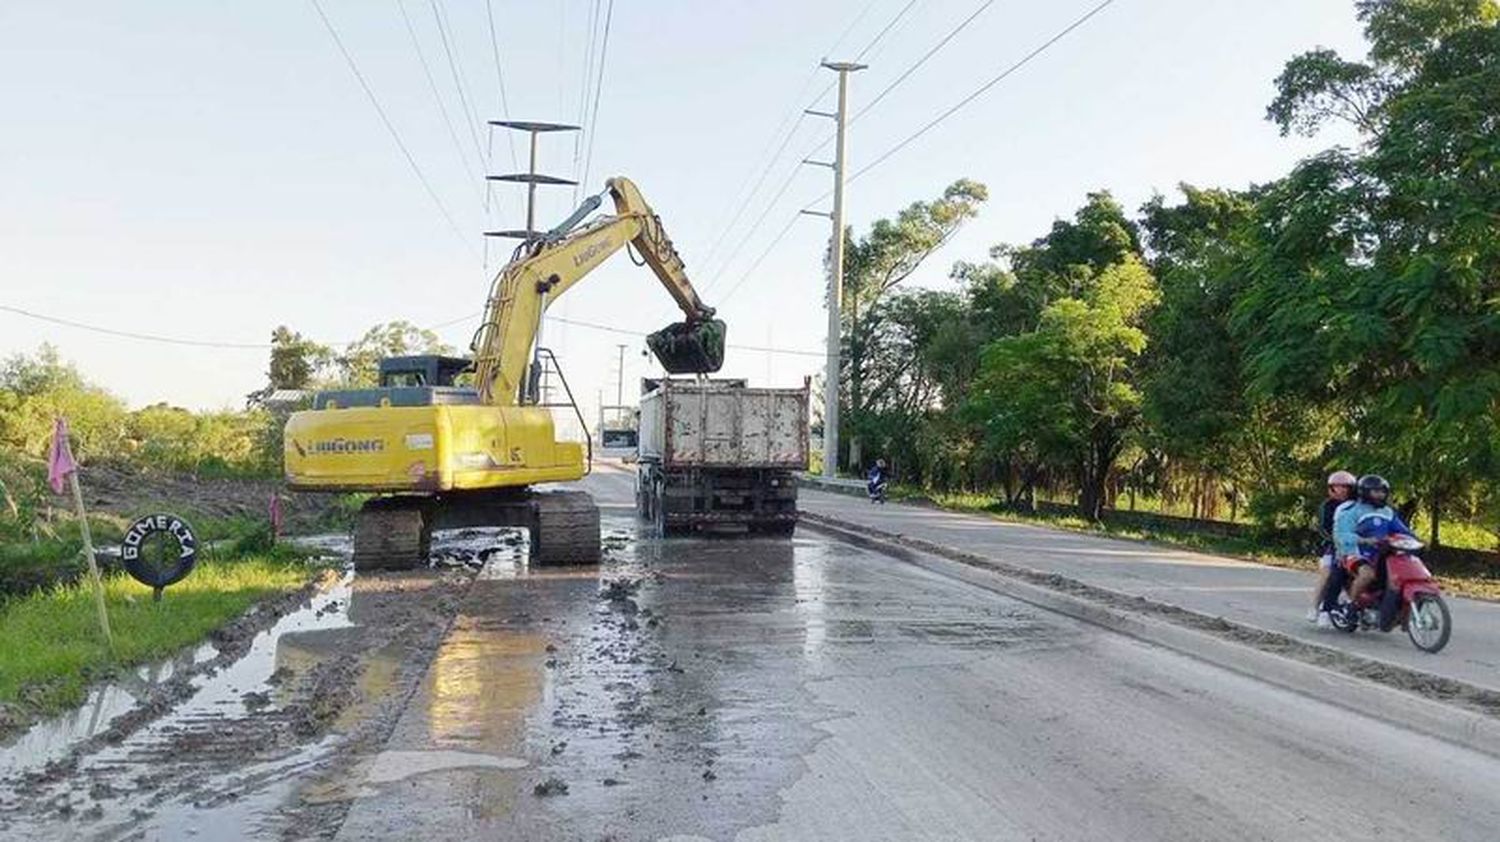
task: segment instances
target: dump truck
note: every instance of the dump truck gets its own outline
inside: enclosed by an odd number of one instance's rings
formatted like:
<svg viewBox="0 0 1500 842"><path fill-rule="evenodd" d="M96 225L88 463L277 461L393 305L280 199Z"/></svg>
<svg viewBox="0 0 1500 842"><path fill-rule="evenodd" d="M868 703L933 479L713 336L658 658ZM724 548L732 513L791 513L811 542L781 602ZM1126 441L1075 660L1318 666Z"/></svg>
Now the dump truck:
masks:
<svg viewBox="0 0 1500 842"><path fill-rule="evenodd" d="M807 469L809 425L809 383L799 388L751 388L741 379L665 378L644 380L640 408L637 474L637 510L659 536L702 531L745 532L789 536L795 531L798 517L796 473Z"/></svg>

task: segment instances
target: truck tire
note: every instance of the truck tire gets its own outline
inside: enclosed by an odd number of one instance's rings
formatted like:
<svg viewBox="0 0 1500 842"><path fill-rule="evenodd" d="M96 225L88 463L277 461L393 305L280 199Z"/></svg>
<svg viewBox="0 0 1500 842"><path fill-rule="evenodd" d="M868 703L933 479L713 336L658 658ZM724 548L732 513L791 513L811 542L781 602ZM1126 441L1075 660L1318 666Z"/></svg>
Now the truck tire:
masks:
<svg viewBox="0 0 1500 842"><path fill-rule="evenodd" d="M532 531L531 555L533 564L545 566L599 564L601 552L601 535L599 509L590 496L583 492L568 491L535 495L536 523Z"/></svg>
<svg viewBox="0 0 1500 842"><path fill-rule="evenodd" d="M775 537L782 537L789 538L793 536L795 532L797 524L796 520L790 520L786 521L775 521L758 525L756 531L764 535Z"/></svg>
<svg viewBox="0 0 1500 842"><path fill-rule="evenodd" d="M653 535L658 538L668 537L669 531L666 515L665 495L664 482L658 477L653 482L650 497L650 515Z"/></svg>
<svg viewBox="0 0 1500 842"><path fill-rule="evenodd" d="M366 502L358 514L353 539L353 560L356 571L394 570L410 570L425 564L429 554L432 528L428 502L417 498L390 497L373 499Z"/></svg>

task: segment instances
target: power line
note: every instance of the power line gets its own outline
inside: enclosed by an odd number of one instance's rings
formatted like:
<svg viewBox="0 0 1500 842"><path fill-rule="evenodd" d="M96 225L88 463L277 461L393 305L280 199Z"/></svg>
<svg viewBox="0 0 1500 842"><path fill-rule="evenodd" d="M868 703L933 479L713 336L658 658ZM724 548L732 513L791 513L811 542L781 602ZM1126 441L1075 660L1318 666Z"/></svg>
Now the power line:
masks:
<svg viewBox="0 0 1500 842"><path fill-rule="evenodd" d="M599 58L597 79L594 89L594 99L592 113L587 130L588 135L587 150L585 155L583 177L578 181L587 188L595 140L597 133L597 124L599 105L602 98L602 87L605 76L607 53L611 28L614 0L608 1Z"/></svg>
<svg viewBox="0 0 1500 842"><path fill-rule="evenodd" d="M735 258L753 236L782 195L789 189L801 168L793 167L769 203L743 238L739 240L720 266L713 273L705 289L712 287L733 262ZM909 0L856 55L856 60L863 58L900 22L919 0ZM835 84L828 84L819 94L813 104L833 88ZM776 159L774 156L760 179L763 180L765 176L774 165ZM830 142L826 140L806 154L812 154ZM745 203L747 207L756 191L752 191L751 196L747 197Z"/></svg>
<svg viewBox="0 0 1500 842"><path fill-rule="evenodd" d="M50 315L0 303L0 310L33 319L91 332L122 338L180 346L242 350L264 350L276 347L271 343L248 343L191 339L125 331ZM560 323L639 338L646 337L646 333L548 314L544 318ZM822 352L731 344L726 346L732 349L802 356L821 356ZM424 331L434 331L483 317L484 312L477 312L418 329ZM342 347L356 344L358 340L319 344Z"/></svg>
<svg viewBox="0 0 1500 842"><path fill-rule="evenodd" d="M414 173L449 226L473 256L479 256L469 239L465 236L417 163L348 50L317 0L309 0L379 117Z"/></svg>
<svg viewBox="0 0 1500 842"><path fill-rule="evenodd" d="M1112 4L1115 0L1104 0L1093 8L970 94L909 136L849 176L847 181L851 182L878 166L969 103L1021 68ZM786 235L800 214L793 216L751 266L719 301L720 307L736 291ZM809 204L816 204L832 194L830 189ZM790 185L792 179L788 178L778 196Z"/></svg>
<svg viewBox="0 0 1500 842"><path fill-rule="evenodd" d="M480 123L469 103L452 47L446 25L437 0L429 0L429 4L432 9L451 75L453 79L466 120L467 127L477 155L482 161L487 158L480 142L476 126Z"/></svg>
<svg viewBox="0 0 1500 842"><path fill-rule="evenodd" d="M467 155L464 151L449 113L438 89L416 32L408 14L405 9L403 0L395 0L428 84L460 161L477 191L481 182L474 170Z"/></svg>
<svg viewBox="0 0 1500 842"><path fill-rule="evenodd" d="M996 0L986 0L967 17L861 108L850 117L848 125L852 126L856 122L915 72L993 4ZM834 141L835 135L829 135L809 151L808 155L816 154Z"/></svg>
<svg viewBox="0 0 1500 842"><path fill-rule="evenodd" d="M727 223L720 229L703 258L703 266L711 264L728 234L736 225L806 117L805 109L798 106L822 70L821 65L815 65L793 97L793 107L782 120L768 140L765 150L775 149L767 160L758 177L752 175L743 182L734 195L740 198L739 204ZM880 0L871 0L846 28L825 54L833 54L857 26ZM829 92L836 83L831 82L813 98L814 104ZM751 184L753 180L754 185L747 194L743 191ZM781 143L777 144L776 137L782 137Z"/></svg>
<svg viewBox="0 0 1500 842"><path fill-rule="evenodd" d="M800 212L791 216L785 226L777 234L751 265L725 294L719 300L719 306L722 307L757 269L766 258L789 232L800 216Z"/></svg>
<svg viewBox="0 0 1500 842"><path fill-rule="evenodd" d="M849 121L851 125L881 101L893 90L901 84L993 4L996 0L985 0L966 18L947 34L851 117Z"/></svg>
<svg viewBox="0 0 1500 842"><path fill-rule="evenodd" d="M721 265L714 273L705 287L705 290L711 289L732 263L738 254L754 235L764 221L776 207L778 202L786 193L794 182L796 176L800 171L800 167L794 167L756 219L744 237L740 239Z"/></svg>
<svg viewBox="0 0 1500 842"><path fill-rule="evenodd" d="M0 304L0 310L42 321L98 333L125 338L182 346L239 349L264 349L272 346L262 343L240 343L204 340L194 340L118 330L39 313L12 306Z"/></svg>
<svg viewBox="0 0 1500 842"><path fill-rule="evenodd" d="M916 140L977 98L1017 71L1112 4L1115 0L1104 0L1083 15L974 91L927 123L910 135L853 173L848 180L852 182L879 165Z"/></svg>
<svg viewBox="0 0 1500 842"><path fill-rule="evenodd" d="M855 61L862 60L905 16L920 0L910 0L897 13L855 57Z"/></svg>
<svg viewBox="0 0 1500 842"><path fill-rule="evenodd" d="M498 38L493 15L492 0L486 0L486 9L492 50L496 72L502 115L505 119L509 119L510 113L506 88L498 43ZM506 132L513 169L519 171L518 159L515 147L513 133Z"/></svg>
<svg viewBox="0 0 1500 842"><path fill-rule="evenodd" d="M121 330L37 312L9 305L0 304L0 310L29 318L96 333L124 338L182 346L246 350L262 350L276 347L270 343L253 343L210 340L200 340ZM419 328L422 331L433 331L475 318L483 314L472 314L461 318ZM319 342L330 347L345 347L356 344L358 340L339 342Z"/></svg>
<svg viewBox="0 0 1500 842"><path fill-rule="evenodd" d="M548 313L544 317L547 321L641 339L649 335L644 332L555 315ZM823 357L825 352L796 349L789 349L750 345L726 344L729 349L796 356ZM434 325L426 329L433 330L482 317L484 312L476 312L463 317Z"/></svg>
<svg viewBox="0 0 1500 842"><path fill-rule="evenodd" d="M580 86L577 122L580 126L584 125L588 110L589 96L591 88L590 81L593 77L593 71L600 4L600 0L593 0L588 18L584 68L580 78ZM576 132L574 136L574 145L572 167L574 174L581 173L580 167L583 149L583 132ZM581 182L574 185L572 203L576 207L579 202L579 196L583 186Z"/></svg>

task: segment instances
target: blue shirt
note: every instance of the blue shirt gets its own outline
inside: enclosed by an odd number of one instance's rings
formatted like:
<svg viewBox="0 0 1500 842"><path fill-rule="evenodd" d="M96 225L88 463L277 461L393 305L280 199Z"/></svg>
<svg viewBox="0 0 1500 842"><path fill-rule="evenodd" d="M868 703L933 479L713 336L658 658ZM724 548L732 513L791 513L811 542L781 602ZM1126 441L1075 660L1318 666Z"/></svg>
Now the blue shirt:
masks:
<svg viewBox="0 0 1500 842"><path fill-rule="evenodd" d="M1341 505L1336 511L1334 517L1334 540L1337 556L1341 558L1357 554L1366 557L1373 557L1374 545L1359 543L1362 534L1368 537L1381 537L1394 533L1409 535L1413 534L1398 514L1389 506L1375 506L1359 501L1349 501Z"/></svg>

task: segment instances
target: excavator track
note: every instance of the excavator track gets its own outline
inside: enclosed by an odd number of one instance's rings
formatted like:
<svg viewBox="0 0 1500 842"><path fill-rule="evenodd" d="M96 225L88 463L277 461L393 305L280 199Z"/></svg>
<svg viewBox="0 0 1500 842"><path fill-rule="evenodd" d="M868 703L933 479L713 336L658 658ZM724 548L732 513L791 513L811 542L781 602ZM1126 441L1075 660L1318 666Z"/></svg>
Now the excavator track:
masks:
<svg viewBox="0 0 1500 842"><path fill-rule="evenodd" d="M533 563L539 566L596 564L601 560L601 537L599 509L590 496L584 492L566 491L533 494L536 521L532 533L531 558Z"/></svg>
<svg viewBox="0 0 1500 842"><path fill-rule="evenodd" d="M390 497L368 500L358 514L353 541L353 562L356 570L403 570L415 568L425 563L429 554L432 528L431 507L427 500L410 497Z"/></svg>

